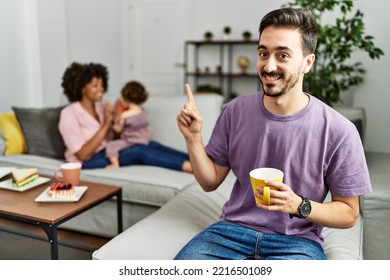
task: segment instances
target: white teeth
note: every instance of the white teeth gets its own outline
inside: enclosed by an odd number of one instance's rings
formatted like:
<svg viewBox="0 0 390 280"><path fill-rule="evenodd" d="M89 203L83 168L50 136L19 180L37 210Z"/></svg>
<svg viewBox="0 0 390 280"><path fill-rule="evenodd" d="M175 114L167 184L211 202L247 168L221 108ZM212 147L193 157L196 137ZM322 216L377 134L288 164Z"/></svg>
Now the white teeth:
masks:
<svg viewBox="0 0 390 280"><path fill-rule="evenodd" d="M279 79L279 77L277 76L265 76L265 79L270 81L274 81Z"/></svg>

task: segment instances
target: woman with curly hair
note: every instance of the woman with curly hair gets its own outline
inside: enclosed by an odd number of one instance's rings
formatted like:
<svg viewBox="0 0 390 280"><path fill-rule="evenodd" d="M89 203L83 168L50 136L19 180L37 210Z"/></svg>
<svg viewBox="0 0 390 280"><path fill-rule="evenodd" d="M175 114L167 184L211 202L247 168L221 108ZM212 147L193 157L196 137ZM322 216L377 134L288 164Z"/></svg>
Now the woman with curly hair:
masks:
<svg viewBox="0 0 390 280"><path fill-rule="evenodd" d="M114 132L112 128L113 117L112 110L109 103L102 103L103 95L108 88L108 73L107 69L104 65L95 63L83 64L73 62L65 71L62 78L62 85L64 92L70 103L61 112L59 124L59 130L62 136L66 146L65 159L71 162L82 162L82 169L113 167L106 155L107 142L114 140ZM144 140L135 142L119 150L118 157L119 166L133 165L138 164L159 166L188 172L192 172L192 170L188 155L163 146L155 141L150 141L150 136L145 132Z"/></svg>

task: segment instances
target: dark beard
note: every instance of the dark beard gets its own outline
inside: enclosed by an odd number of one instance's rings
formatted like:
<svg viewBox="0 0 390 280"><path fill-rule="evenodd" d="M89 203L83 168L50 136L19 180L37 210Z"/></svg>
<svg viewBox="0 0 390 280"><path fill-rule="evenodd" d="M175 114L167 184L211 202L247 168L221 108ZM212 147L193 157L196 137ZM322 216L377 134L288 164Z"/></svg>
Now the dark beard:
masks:
<svg viewBox="0 0 390 280"><path fill-rule="evenodd" d="M280 91L275 93L271 93L265 89L264 84L260 78L260 80L262 85L263 91L266 96L272 97L274 98L282 96L288 91L296 85L298 81L298 75L292 75L285 81L284 86ZM274 71L269 73L263 71L260 73L264 76L278 76L282 79L286 77L285 76L284 73ZM275 87L275 85L271 83L270 84L266 84L267 88L271 89Z"/></svg>

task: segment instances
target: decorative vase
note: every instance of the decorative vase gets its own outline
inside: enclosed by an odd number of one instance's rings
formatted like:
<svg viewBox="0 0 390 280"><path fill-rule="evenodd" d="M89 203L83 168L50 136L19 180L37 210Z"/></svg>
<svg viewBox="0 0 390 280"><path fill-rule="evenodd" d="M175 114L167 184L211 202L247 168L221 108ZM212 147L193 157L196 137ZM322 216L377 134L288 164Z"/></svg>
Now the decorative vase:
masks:
<svg viewBox="0 0 390 280"><path fill-rule="evenodd" d="M241 70L242 74L246 74L246 72L250 65L250 59L245 56L240 56L239 58L238 56L237 63Z"/></svg>

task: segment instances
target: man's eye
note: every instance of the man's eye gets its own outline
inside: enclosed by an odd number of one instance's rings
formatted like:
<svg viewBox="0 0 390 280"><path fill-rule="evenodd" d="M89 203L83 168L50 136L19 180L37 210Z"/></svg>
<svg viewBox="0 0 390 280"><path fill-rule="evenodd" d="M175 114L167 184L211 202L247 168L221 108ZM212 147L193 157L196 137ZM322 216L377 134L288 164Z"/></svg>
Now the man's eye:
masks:
<svg viewBox="0 0 390 280"><path fill-rule="evenodd" d="M282 54L279 56L283 59L287 59L290 57L286 54Z"/></svg>
<svg viewBox="0 0 390 280"><path fill-rule="evenodd" d="M267 53L265 52L260 52L257 54L261 57L266 57L267 55Z"/></svg>

